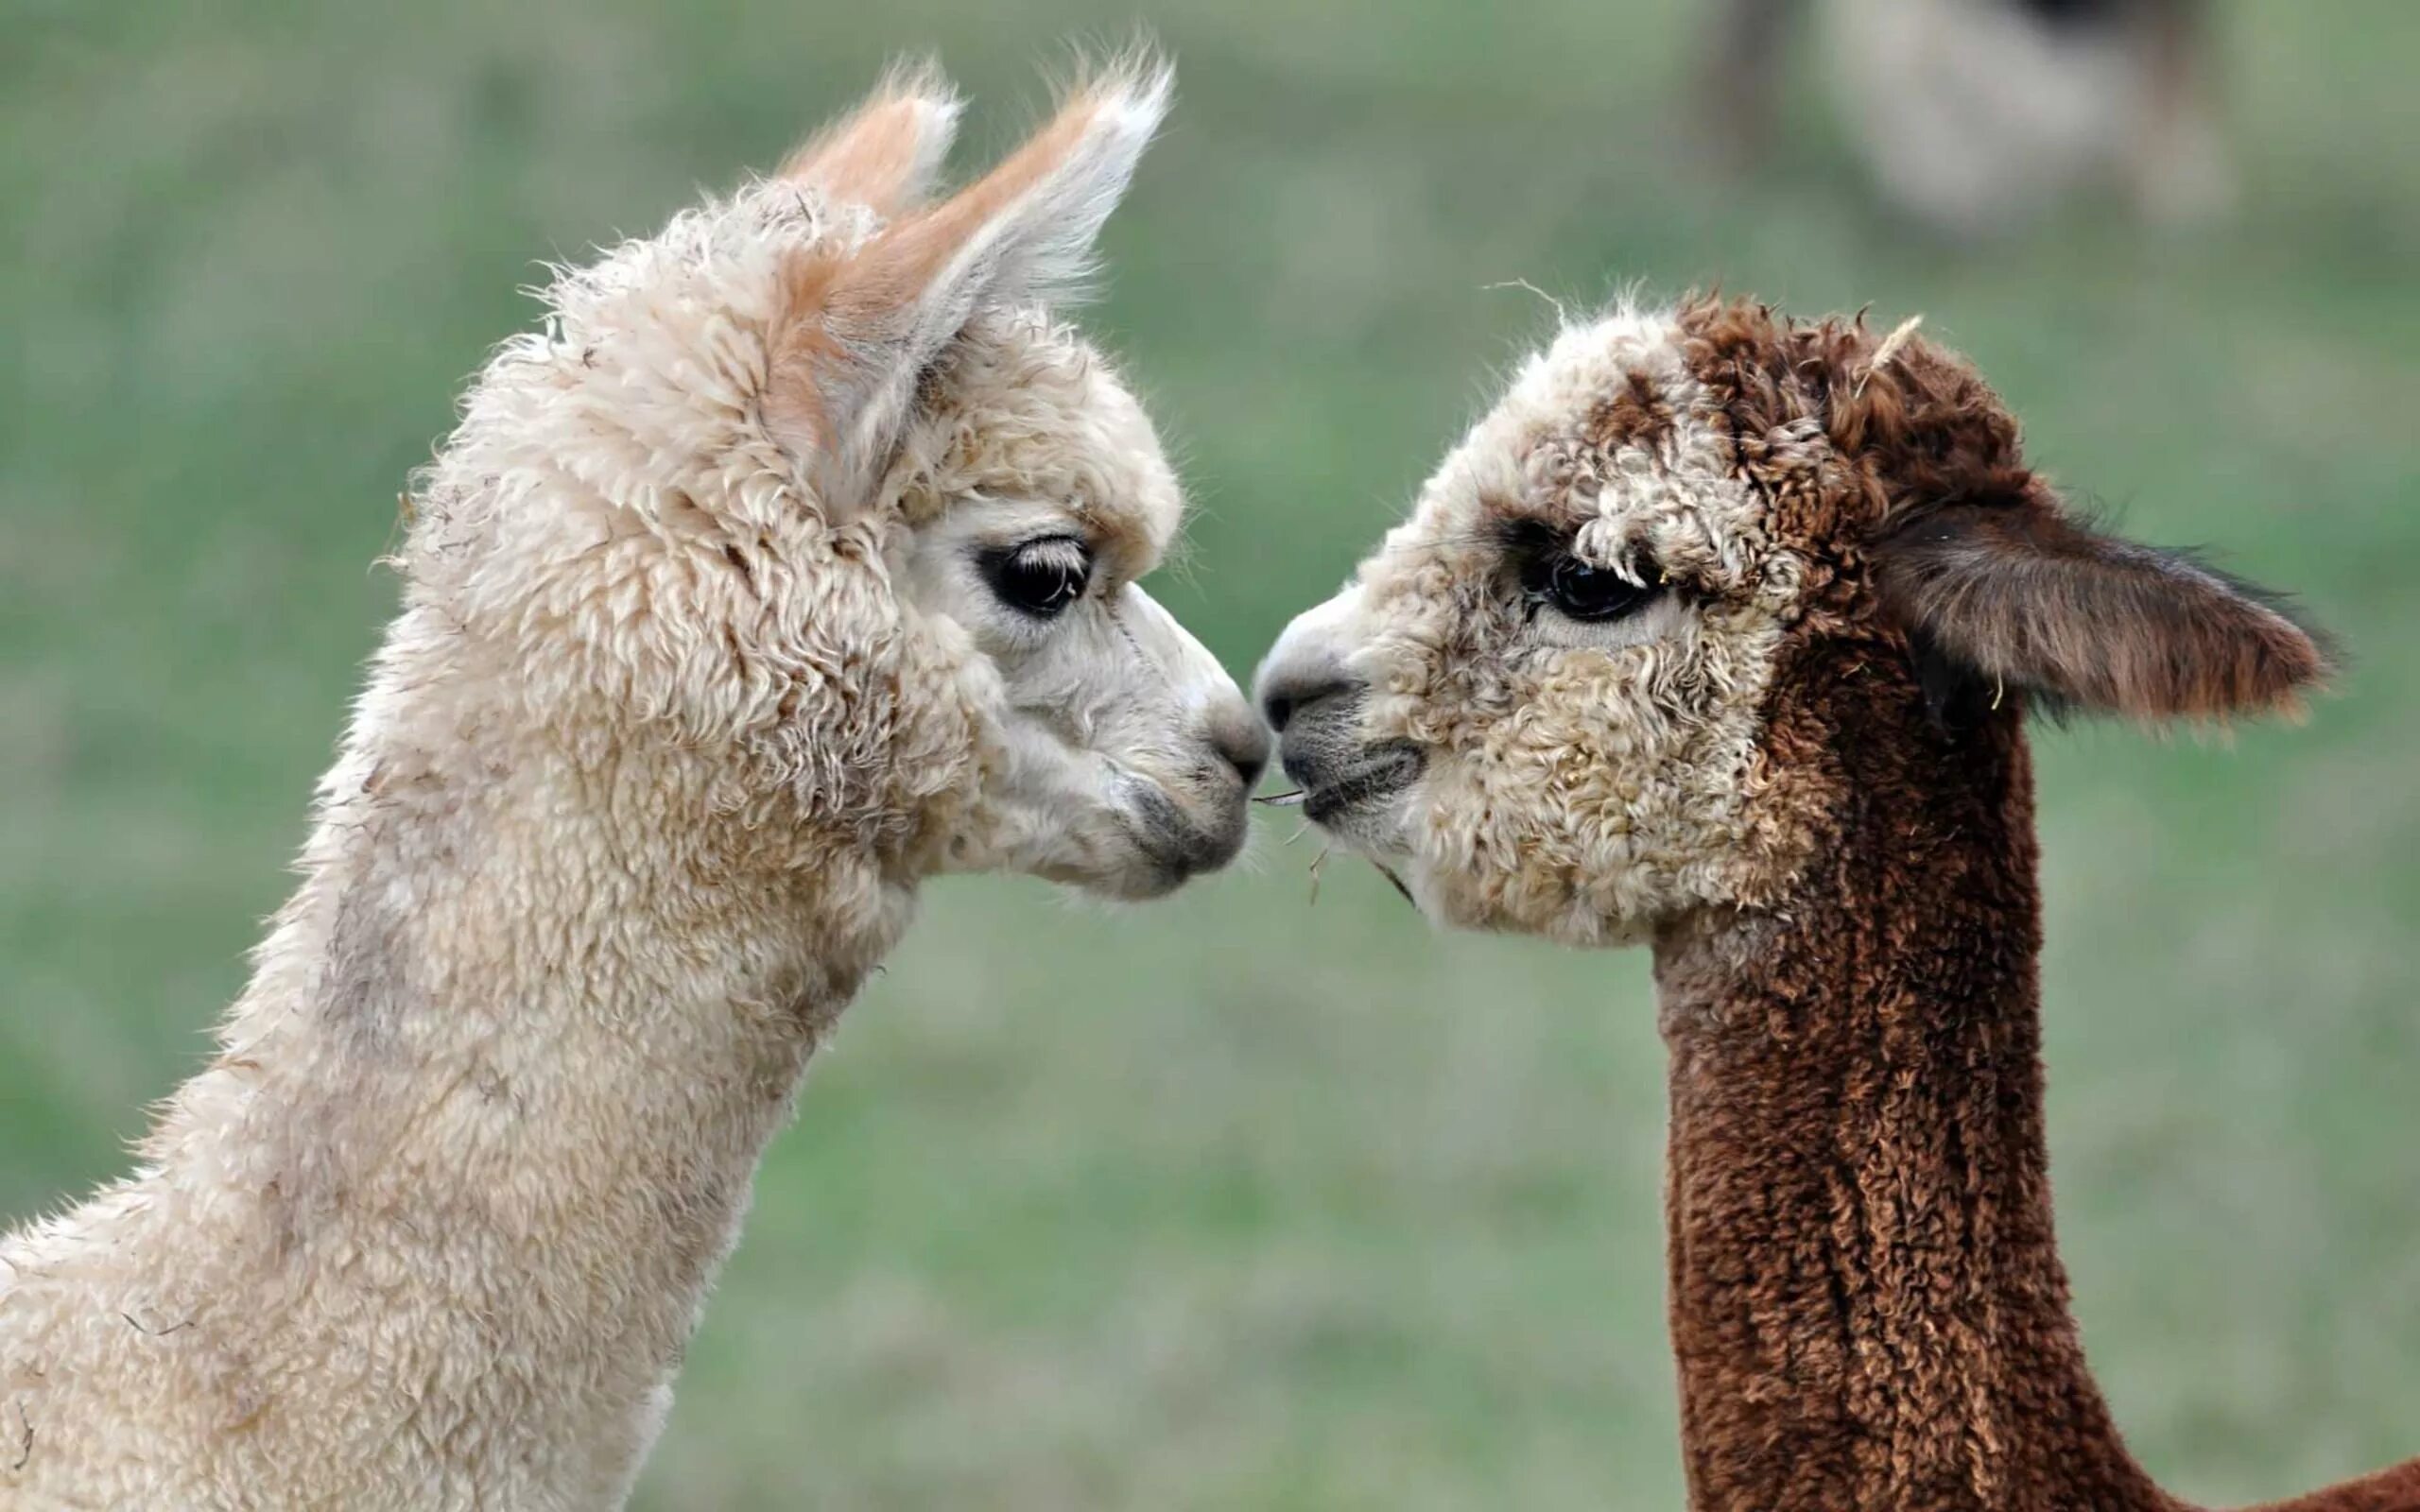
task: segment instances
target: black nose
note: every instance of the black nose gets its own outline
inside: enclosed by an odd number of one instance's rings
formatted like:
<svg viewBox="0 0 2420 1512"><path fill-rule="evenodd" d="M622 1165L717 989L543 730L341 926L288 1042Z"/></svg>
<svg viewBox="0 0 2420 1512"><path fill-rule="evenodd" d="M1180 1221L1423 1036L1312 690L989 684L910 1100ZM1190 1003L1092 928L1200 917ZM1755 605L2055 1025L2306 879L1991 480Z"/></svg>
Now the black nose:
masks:
<svg viewBox="0 0 2420 1512"><path fill-rule="evenodd" d="M1348 679L1328 675L1299 679L1281 674L1272 678L1261 691L1263 712L1270 728L1281 735L1300 711L1325 699L1356 691L1357 685Z"/></svg>
<svg viewBox="0 0 2420 1512"><path fill-rule="evenodd" d="M1271 751L1271 738L1244 706L1236 705L1231 712L1214 719L1210 730L1211 743L1220 757L1238 774L1247 792L1256 785L1267 766Z"/></svg>

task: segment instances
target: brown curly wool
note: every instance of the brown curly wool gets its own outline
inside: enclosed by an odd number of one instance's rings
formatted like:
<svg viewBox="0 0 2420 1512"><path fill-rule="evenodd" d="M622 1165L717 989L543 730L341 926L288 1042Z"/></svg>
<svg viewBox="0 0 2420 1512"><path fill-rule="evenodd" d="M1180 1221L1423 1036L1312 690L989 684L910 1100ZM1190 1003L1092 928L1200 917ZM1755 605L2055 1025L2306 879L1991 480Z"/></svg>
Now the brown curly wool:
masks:
<svg viewBox="0 0 2420 1512"><path fill-rule="evenodd" d="M1830 455L1812 488L1743 454L1742 471L1791 516L1785 529L1835 586L1785 638L1768 704L1764 753L1773 766L1820 774L1826 842L1778 909L1706 911L1674 921L1656 937L1662 1023L1670 1052L1670 1304L1693 1504L1705 1508L2175 1512L2124 1447L2084 1362L2053 1236L2039 1052L2040 895L2024 709L2028 696L2147 719L2288 707L2328 668L2318 641L2240 585L2182 558L2099 536L2066 519L2048 485L2023 464L2014 421L1968 365L1921 340L1884 363L1859 323L1790 324L1757 305L1705 303L1683 313L1684 347L1737 437L1760 438L1809 418L1824 427ZM2407 1512L2420 1505L2420 1461L2290 1503L2308 1512ZM1967 683L1964 719L1945 721L1928 655Z"/></svg>

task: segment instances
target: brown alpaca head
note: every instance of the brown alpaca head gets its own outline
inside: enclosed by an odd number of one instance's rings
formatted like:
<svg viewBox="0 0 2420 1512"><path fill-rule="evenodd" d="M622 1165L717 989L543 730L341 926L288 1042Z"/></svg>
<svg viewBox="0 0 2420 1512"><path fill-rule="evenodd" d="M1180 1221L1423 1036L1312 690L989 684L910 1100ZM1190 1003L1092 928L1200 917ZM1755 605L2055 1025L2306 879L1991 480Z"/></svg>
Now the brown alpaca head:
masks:
<svg viewBox="0 0 2420 1512"><path fill-rule="evenodd" d="M1699 301L1665 314L1619 313L1564 332L1452 453L1346 590L1290 625L1261 670L1259 693L1311 819L1392 874L1441 921L1595 942L1635 941L1697 909L1780 902L1844 811L1840 740L1896 741L1926 761L1956 762L1961 730L2020 719L2027 707L2200 721L2291 707L2328 672L2325 650L2265 595L2192 559L2095 533L2022 458L2014 421L1961 358L1904 333L1879 339L1859 322L1792 323L1755 304Z"/></svg>

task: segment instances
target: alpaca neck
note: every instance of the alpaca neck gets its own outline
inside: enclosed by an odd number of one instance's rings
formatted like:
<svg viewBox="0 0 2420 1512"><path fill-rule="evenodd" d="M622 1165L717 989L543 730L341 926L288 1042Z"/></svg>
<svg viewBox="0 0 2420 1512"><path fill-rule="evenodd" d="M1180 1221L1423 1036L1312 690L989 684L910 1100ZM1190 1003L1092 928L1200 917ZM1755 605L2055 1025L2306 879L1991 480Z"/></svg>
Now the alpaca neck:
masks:
<svg viewBox="0 0 2420 1512"><path fill-rule="evenodd" d="M625 1488L667 1401L666 1387L743 1211L759 1154L780 1125L817 1040L905 921L908 895L837 844L822 865L726 885L728 859L683 847L681 816L704 809L679 771L629 761L609 770L524 749L506 761L414 756L412 743L358 737L331 777L304 870L225 1030L226 1051L174 1096L148 1143L145 1172L9 1250L13 1269L59 1287L70 1327L29 1347L26 1381L98 1382L118 1366L86 1352L140 1349L123 1366L146 1383L185 1370L178 1394L217 1404L228 1454L261 1449L260 1485L346 1495L400 1475L521 1495L520 1504L608 1504ZM72 1326L83 1306L142 1335ZM313 1466L268 1463L301 1438Z"/></svg>
<svg viewBox="0 0 2420 1512"><path fill-rule="evenodd" d="M1964 738L1840 744L1849 799L1836 838L1789 905L1768 914L1697 919L1668 931L1655 951L1661 1017L1670 1052L1669 1297L1692 1506L1703 1509L1881 1508L2135 1512L2174 1508L2126 1453L2084 1364L2053 1238L2042 1112L2037 962L2040 930L2029 760L2012 710Z"/></svg>

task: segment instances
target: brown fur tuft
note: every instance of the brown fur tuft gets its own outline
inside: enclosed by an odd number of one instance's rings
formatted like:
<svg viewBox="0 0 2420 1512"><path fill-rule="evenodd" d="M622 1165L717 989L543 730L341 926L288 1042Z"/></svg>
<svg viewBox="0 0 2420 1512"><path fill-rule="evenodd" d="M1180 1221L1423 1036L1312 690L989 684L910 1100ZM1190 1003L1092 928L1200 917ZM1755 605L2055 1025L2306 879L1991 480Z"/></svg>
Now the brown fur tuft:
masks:
<svg viewBox="0 0 2420 1512"><path fill-rule="evenodd" d="M1864 558L1882 604L1923 658L1937 656L1952 679L1980 684L1995 703L2011 690L2031 694L2037 707L2111 712L2140 719L2218 720L2236 713L2293 711L2328 678L2333 662L2325 638L2288 616L2277 596L2205 566L2187 553L2161 551L2095 533L2067 518L2048 484L2026 465L2014 417L1965 360L1901 327L1878 340L1861 319L1790 322L1760 303L1697 300L1683 310L1692 364L1720 393L1747 470L1773 499L1785 529L1853 577ZM1838 463L1824 488L1792 490L1763 462L1772 438L1802 423L1820 424Z"/></svg>

